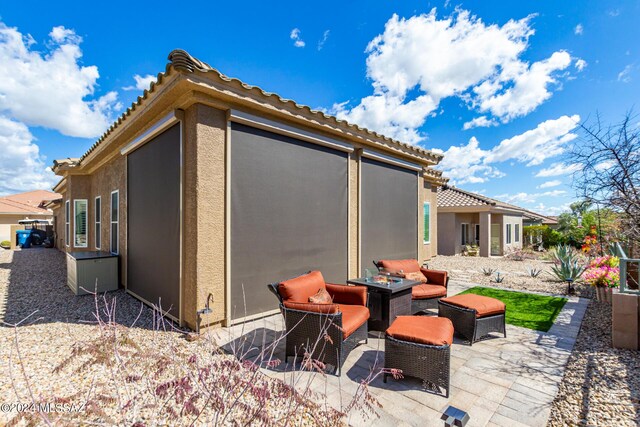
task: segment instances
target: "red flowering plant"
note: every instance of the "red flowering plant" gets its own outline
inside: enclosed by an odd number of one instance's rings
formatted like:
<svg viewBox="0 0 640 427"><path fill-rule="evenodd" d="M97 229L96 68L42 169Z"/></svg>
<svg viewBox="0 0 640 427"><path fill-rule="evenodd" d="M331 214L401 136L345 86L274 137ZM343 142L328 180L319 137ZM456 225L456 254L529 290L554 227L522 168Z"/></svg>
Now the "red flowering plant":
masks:
<svg viewBox="0 0 640 427"><path fill-rule="evenodd" d="M614 288L619 286L620 278L619 259L614 256L605 256L593 259L589 264L583 276L584 281L594 287L599 287Z"/></svg>

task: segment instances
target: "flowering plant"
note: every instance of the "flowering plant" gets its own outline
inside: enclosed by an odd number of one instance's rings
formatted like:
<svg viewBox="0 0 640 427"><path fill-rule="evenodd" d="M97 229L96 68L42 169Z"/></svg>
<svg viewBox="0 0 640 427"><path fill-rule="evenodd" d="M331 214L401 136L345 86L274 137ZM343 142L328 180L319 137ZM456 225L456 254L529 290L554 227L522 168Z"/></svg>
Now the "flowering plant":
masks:
<svg viewBox="0 0 640 427"><path fill-rule="evenodd" d="M614 256L606 256L593 259L584 274L583 279L592 286L599 287L614 288L619 286L620 278L619 259Z"/></svg>

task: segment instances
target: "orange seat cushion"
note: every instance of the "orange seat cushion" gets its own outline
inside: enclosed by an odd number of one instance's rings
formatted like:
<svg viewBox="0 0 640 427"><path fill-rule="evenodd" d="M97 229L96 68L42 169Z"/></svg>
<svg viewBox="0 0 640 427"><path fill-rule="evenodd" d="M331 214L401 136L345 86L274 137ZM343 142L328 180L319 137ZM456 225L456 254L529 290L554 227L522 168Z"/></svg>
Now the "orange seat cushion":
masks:
<svg viewBox="0 0 640 427"><path fill-rule="evenodd" d="M384 269L388 272L394 274L398 273L401 269L405 273L420 272L420 265L416 259L406 259L404 260L382 260L378 261L379 266Z"/></svg>
<svg viewBox="0 0 640 427"><path fill-rule="evenodd" d="M503 302L494 298L472 294L464 294L462 295L457 295L447 298L442 299L440 301L453 305L464 308L472 309L476 311L476 316L477 318L500 314L504 314L506 306Z"/></svg>
<svg viewBox="0 0 640 427"><path fill-rule="evenodd" d="M441 297L446 297L447 292L447 288L443 286L438 285L423 284L412 287L412 299L427 299Z"/></svg>
<svg viewBox="0 0 640 427"><path fill-rule="evenodd" d="M342 325L344 337L345 339L353 333L369 319L370 313L368 308L360 305L351 305L339 304L339 309L342 313Z"/></svg>
<svg viewBox="0 0 640 427"><path fill-rule="evenodd" d="M392 324L386 331L387 335L398 340L437 346L451 345L453 340L454 327L451 321L447 318L442 317L420 316L398 316Z"/></svg>
<svg viewBox="0 0 640 427"><path fill-rule="evenodd" d="M311 271L311 272L289 280L279 283L278 290L284 302L287 301L305 303L309 303L309 297L313 296L321 289L326 289L325 281L320 271Z"/></svg>
<svg viewBox="0 0 640 427"><path fill-rule="evenodd" d="M327 314L334 314L339 311L339 307L337 304L309 303L296 302L288 301L284 301L283 304L286 308L291 309L316 313Z"/></svg>

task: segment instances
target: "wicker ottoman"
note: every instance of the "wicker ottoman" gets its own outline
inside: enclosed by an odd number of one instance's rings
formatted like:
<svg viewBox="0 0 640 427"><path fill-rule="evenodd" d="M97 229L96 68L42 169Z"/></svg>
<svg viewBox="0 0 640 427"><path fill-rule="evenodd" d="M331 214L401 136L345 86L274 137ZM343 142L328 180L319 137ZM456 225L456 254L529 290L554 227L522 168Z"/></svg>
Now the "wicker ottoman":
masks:
<svg viewBox="0 0 640 427"><path fill-rule="evenodd" d="M445 396L449 397L450 369L450 347L453 340L454 327L451 321L445 318L424 316L398 316L386 332L385 339L385 369L402 369L402 375L418 378L435 387L437 392L444 388ZM383 379L386 384L389 373L385 373Z"/></svg>
<svg viewBox="0 0 640 427"><path fill-rule="evenodd" d="M506 307L504 303L496 299L484 296L469 294L464 294L441 299L438 303L439 316L450 319L453 323L455 331L467 339L470 343L470 345L486 336L492 332L501 332L506 338L505 317Z"/></svg>

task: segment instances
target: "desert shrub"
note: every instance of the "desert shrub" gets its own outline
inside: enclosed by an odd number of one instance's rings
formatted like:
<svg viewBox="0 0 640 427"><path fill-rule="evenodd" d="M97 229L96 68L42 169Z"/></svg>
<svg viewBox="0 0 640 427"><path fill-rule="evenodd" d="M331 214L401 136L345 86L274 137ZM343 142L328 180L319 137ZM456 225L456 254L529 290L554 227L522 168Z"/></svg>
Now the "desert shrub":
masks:
<svg viewBox="0 0 640 427"><path fill-rule="evenodd" d="M11 242L7 240L4 240L0 242L0 247L5 248L10 248L11 244Z"/></svg>

